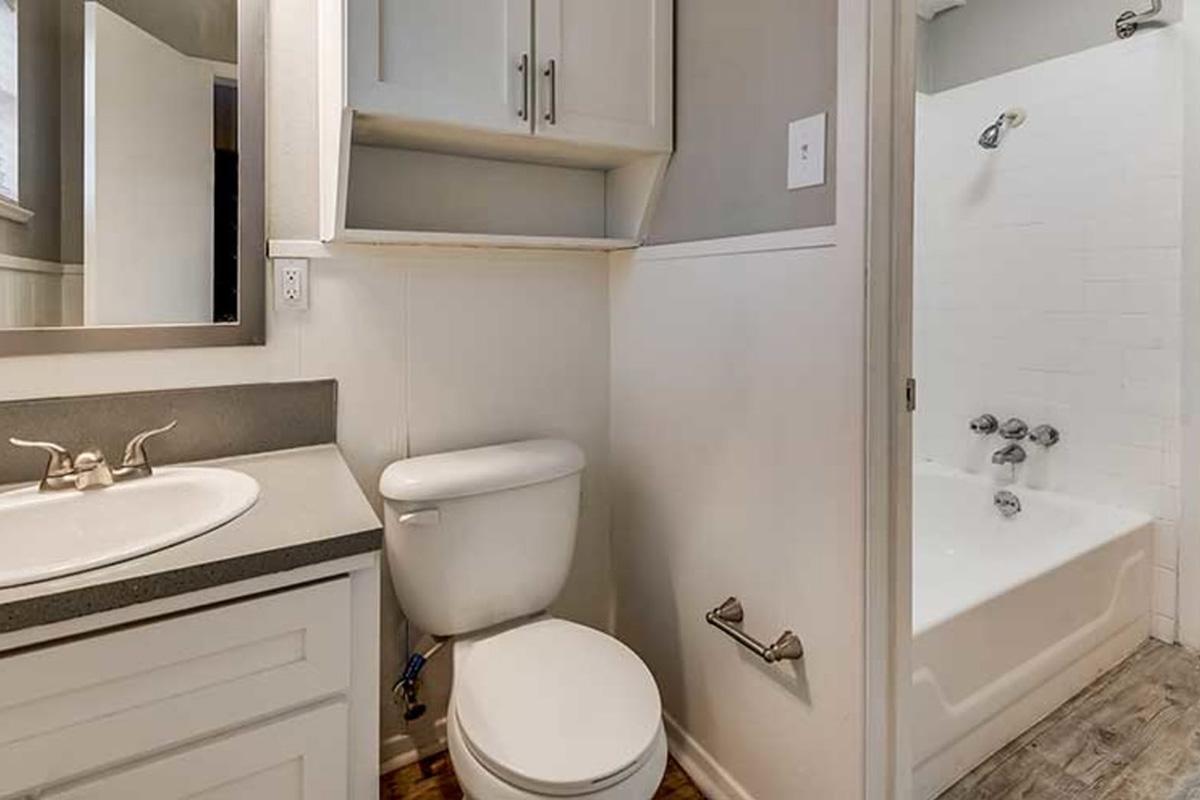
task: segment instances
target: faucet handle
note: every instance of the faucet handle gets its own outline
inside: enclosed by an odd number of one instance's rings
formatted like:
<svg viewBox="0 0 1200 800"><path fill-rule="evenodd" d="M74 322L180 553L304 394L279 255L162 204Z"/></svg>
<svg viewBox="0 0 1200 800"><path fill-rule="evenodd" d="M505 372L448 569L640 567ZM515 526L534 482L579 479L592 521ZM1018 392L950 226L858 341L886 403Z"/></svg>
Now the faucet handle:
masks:
<svg viewBox="0 0 1200 800"><path fill-rule="evenodd" d="M989 435L995 433L999 427L999 423L996 417L988 412L971 420L969 424L972 432L978 435Z"/></svg>
<svg viewBox="0 0 1200 800"><path fill-rule="evenodd" d="M999 434L1004 438L1011 441L1018 441L1023 439L1028 435L1029 431L1028 425L1023 420L1014 417L1009 419L999 427Z"/></svg>
<svg viewBox="0 0 1200 800"><path fill-rule="evenodd" d="M17 438L10 438L9 441L13 446L30 449L40 449L48 454L48 461L41 480L40 488L49 489L51 479L64 477L72 474L74 470L74 460L71 454L66 448L51 442L29 441Z"/></svg>
<svg viewBox="0 0 1200 800"><path fill-rule="evenodd" d="M1060 432L1054 427L1047 424L1035 426L1029 434L1029 439L1034 442L1044 447L1050 447L1058 443L1061 437Z"/></svg>
<svg viewBox="0 0 1200 800"><path fill-rule="evenodd" d="M142 432L134 436L126 446L122 463L122 468L145 468L145 474L152 474L151 465L144 444L151 438L168 432L174 429L178 424L178 420L173 420L167 425Z"/></svg>

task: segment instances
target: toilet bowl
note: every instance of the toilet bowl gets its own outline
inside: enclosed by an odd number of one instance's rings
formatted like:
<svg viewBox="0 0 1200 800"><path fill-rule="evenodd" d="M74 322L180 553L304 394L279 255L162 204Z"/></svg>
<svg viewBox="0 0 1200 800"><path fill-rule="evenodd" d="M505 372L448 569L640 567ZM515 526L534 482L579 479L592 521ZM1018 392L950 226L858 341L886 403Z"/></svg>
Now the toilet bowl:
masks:
<svg viewBox="0 0 1200 800"><path fill-rule="evenodd" d="M389 466L379 484L385 499L385 545L397 598L410 621L429 634L453 638L454 677L447 719L449 752L460 784L470 800L534 800L569 797L591 800L650 800L666 771L667 751L659 692L650 671L632 650L603 632L546 615L545 610L564 585L574 549L583 455L577 446L561 440L538 440L410 459Z"/></svg>
<svg viewBox="0 0 1200 800"><path fill-rule="evenodd" d="M451 753L463 790L479 800L532 800L536 798L569 797L608 800L652 797L667 763L659 693L650 673L634 653L613 638L580 625L543 616L486 635L457 642L454 648L455 675L447 723Z"/></svg>

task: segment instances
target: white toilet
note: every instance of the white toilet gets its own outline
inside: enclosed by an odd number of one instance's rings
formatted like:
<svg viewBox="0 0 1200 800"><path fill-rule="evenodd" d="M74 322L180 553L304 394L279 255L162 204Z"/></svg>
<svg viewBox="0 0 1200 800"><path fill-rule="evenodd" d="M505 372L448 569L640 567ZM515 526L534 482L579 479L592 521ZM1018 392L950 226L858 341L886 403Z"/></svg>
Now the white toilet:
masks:
<svg viewBox="0 0 1200 800"><path fill-rule="evenodd" d="M550 617L544 612L564 586L573 554L584 456L578 446L563 440L537 440L409 459L389 466L379 484L386 501L386 548L395 590L405 614L420 629L438 636L453 636L454 678L447 723L450 754L461 786L471 800L531 800L571 797L593 800L650 800L663 777L667 756L659 693L650 671L629 648L600 631Z"/></svg>

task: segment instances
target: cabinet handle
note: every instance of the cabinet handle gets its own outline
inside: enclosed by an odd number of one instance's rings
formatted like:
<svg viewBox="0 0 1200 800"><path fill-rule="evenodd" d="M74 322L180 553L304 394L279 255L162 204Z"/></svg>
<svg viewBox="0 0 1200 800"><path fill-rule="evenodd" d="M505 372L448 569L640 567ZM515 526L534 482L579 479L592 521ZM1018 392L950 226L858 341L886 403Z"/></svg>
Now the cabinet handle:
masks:
<svg viewBox="0 0 1200 800"><path fill-rule="evenodd" d="M555 59L549 59L543 75L549 79L549 94L548 105L544 119L551 125L557 124L557 64Z"/></svg>
<svg viewBox="0 0 1200 800"><path fill-rule="evenodd" d="M529 67L530 54L526 52L522 54L517 66L517 70L521 80L522 88L522 95L521 104L518 111L518 117L522 120L529 120L529 114L530 88Z"/></svg>

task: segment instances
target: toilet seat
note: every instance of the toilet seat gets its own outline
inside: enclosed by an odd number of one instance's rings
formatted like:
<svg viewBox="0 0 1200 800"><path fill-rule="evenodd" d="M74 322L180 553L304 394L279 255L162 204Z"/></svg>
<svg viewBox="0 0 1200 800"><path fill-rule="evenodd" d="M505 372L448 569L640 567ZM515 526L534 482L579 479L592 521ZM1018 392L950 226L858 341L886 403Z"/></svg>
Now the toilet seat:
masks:
<svg viewBox="0 0 1200 800"><path fill-rule="evenodd" d="M662 736L661 705L657 687L648 669L630 649L610 636L574 623L544 617L491 634L459 642L455 647L455 676L452 702L453 726L468 754L503 783L538 796L566 797L593 794L622 783L638 772L659 749Z"/></svg>

